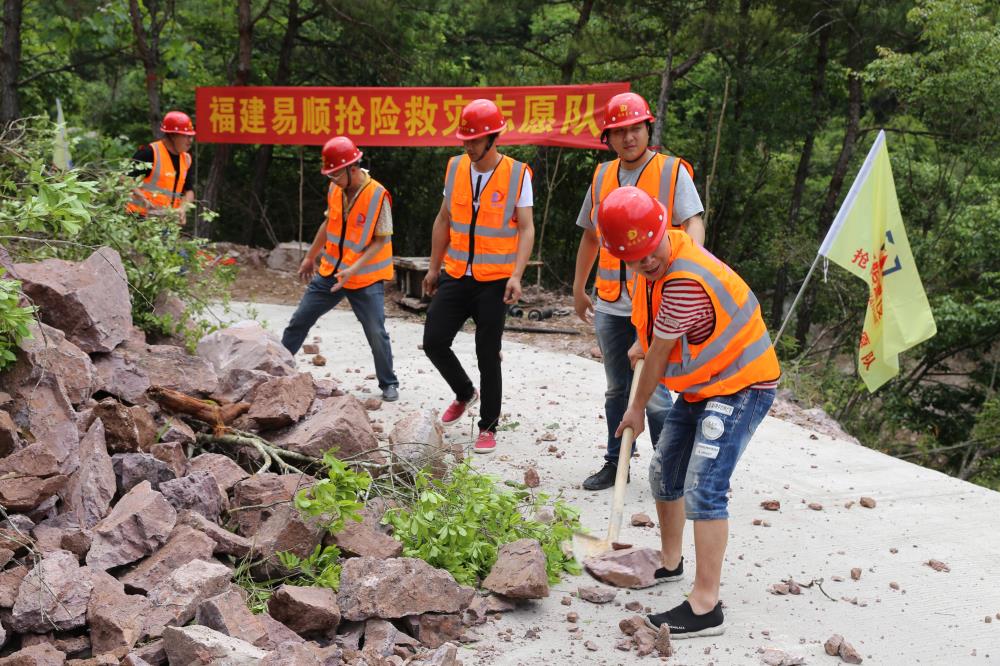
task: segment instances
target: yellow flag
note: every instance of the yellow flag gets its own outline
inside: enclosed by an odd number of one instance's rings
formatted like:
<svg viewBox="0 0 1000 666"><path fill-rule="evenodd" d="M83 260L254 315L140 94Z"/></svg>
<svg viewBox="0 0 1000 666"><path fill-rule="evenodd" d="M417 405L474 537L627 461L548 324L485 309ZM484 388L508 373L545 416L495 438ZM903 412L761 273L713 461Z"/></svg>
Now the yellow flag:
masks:
<svg viewBox="0 0 1000 666"><path fill-rule="evenodd" d="M909 245L898 204L884 132L880 132L818 252L865 281L869 286L869 302L859 346L859 374L872 393L899 372L898 354L936 335L936 326Z"/></svg>

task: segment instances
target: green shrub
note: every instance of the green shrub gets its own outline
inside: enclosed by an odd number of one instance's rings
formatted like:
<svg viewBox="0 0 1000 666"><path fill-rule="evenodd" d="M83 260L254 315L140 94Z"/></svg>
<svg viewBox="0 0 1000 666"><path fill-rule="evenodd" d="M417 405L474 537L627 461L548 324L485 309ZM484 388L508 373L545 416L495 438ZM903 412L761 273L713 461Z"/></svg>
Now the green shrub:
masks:
<svg viewBox="0 0 1000 666"><path fill-rule="evenodd" d="M29 326L33 318L34 307L20 305L21 295L20 282L12 279L0 279L0 371L4 369L16 360L15 351L22 340L31 337ZM0 278L4 275L5 271L0 267Z"/></svg>

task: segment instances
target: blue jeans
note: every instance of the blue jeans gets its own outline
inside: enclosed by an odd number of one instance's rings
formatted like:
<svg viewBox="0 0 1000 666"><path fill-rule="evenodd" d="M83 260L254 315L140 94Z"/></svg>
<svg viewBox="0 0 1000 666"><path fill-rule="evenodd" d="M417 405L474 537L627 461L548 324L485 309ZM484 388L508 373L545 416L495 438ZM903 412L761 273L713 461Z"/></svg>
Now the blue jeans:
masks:
<svg viewBox="0 0 1000 666"><path fill-rule="evenodd" d="M617 464L622 438L614 436L626 409L632 378L632 371L627 355L628 350L636 342L636 331L629 317L612 315L602 312L595 312L594 319L595 333L603 358L607 387L605 394L605 414L608 432L605 460ZM672 404L672 396L661 383L647 405L646 412L651 442L657 442L667 413Z"/></svg>
<svg viewBox="0 0 1000 666"><path fill-rule="evenodd" d="M381 389L398 385L398 380L394 372L390 340L385 328L384 299L384 287L381 281L360 289L341 289L335 292L329 291L336 282L334 275L325 278L317 273L308 286L282 337L282 343L293 355L298 352L309 331L319 318L335 307L346 297L355 315L361 324L373 354L377 379ZM346 354L352 353L345 349Z"/></svg>
<svg viewBox="0 0 1000 666"><path fill-rule="evenodd" d="M728 518L728 494L732 473L755 431L769 410L775 397L775 390L746 388L732 395L714 397L698 402L689 402L680 397L668 413L649 471L650 486L655 499L659 501L671 501L684 497L686 517L691 520L712 520Z"/></svg>

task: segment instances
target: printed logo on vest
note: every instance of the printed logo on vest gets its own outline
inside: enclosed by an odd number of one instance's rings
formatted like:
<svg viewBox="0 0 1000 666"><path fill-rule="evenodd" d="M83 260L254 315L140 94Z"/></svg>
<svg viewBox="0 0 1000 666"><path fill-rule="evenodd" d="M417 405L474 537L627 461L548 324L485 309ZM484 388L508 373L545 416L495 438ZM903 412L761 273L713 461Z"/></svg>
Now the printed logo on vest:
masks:
<svg viewBox="0 0 1000 666"><path fill-rule="evenodd" d="M502 202L504 198L504 194L499 191L494 191L491 196L491 204L495 207L500 207Z"/></svg>
<svg viewBox="0 0 1000 666"><path fill-rule="evenodd" d="M357 225L363 225L365 222L365 214L363 213L358 213L356 220Z"/></svg>

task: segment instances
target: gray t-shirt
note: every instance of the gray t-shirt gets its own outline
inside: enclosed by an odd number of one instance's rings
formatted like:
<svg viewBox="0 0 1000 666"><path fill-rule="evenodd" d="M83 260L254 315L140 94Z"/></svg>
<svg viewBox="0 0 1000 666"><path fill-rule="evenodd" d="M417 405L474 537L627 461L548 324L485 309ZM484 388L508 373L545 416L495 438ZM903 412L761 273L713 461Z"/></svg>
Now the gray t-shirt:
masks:
<svg viewBox="0 0 1000 666"><path fill-rule="evenodd" d="M672 224L677 228L690 217L703 213L704 208L692 178L684 168L679 168L674 195L674 203L672 213ZM595 298L595 311L618 316L631 316L631 301L626 290L624 288L618 301L610 302ZM592 189L589 185L576 224L583 229L595 230L595 226L590 216L593 203ZM618 177L620 186L636 186L643 169L654 154L652 152L646 162L640 167L632 170L619 168Z"/></svg>

